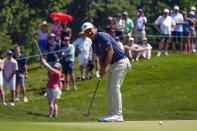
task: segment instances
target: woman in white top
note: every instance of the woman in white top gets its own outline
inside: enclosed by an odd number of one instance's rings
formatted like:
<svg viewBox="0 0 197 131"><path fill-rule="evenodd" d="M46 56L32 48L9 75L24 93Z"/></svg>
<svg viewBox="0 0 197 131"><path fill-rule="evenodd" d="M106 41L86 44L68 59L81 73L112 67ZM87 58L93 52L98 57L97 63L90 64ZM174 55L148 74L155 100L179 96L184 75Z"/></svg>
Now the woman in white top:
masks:
<svg viewBox="0 0 197 131"><path fill-rule="evenodd" d="M38 45L42 54L46 51L46 49L48 42L49 33L47 29L48 27L48 25L46 21L43 21L40 26L40 29L38 29L33 33L33 37L37 42L38 40ZM43 68L43 65L42 66Z"/></svg>
<svg viewBox="0 0 197 131"><path fill-rule="evenodd" d="M142 50L142 57L145 58L150 59L151 58L151 54L152 46L148 43L147 42L147 38L145 38L147 37L143 38L141 46L144 50L143 52Z"/></svg>
<svg viewBox="0 0 197 131"><path fill-rule="evenodd" d="M3 86L3 76L2 72L4 65L3 67L3 63L0 58L0 93L3 105L7 105L5 101L4 93Z"/></svg>
<svg viewBox="0 0 197 131"><path fill-rule="evenodd" d="M122 20L121 15L119 12L117 15L117 18L115 22L115 36L122 36L123 34L124 29L125 27L125 23L123 19Z"/></svg>

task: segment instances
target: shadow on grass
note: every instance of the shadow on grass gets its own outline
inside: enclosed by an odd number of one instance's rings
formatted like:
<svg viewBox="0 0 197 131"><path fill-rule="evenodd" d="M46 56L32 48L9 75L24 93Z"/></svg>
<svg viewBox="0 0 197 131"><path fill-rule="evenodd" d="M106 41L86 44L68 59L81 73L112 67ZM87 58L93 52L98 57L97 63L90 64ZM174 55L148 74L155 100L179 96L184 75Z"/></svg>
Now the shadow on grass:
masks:
<svg viewBox="0 0 197 131"><path fill-rule="evenodd" d="M28 111L28 115L36 116L41 117L48 117L48 115L44 114L37 113L29 112Z"/></svg>

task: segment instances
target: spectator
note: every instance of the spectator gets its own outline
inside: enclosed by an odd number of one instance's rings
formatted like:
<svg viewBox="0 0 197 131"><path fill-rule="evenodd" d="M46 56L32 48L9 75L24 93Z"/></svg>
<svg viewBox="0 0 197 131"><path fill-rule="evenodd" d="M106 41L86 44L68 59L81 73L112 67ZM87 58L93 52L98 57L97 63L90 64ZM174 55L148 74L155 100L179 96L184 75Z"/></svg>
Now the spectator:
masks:
<svg viewBox="0 0 197 131"><path fill-rule="evenodd" d="M140 46L138 44L134 44L134 39L135 38L131 37L130 36L128 45L125 45L125 51L127 55L128 58L134 62L134 61L138 62L139 60L139 58L141 54L144 49Z"/></svg>
<svg viewBox="0 0 197 131"><path fill-rule="evenodd" d="M98 55L100 62L101 68L100 75L101 79L104 75L106 71L107 66L110 64L109 69L107 72L107 77L106 90L108 98L108 111L109 111L107 115L98 119L99 123L104 121L109 122L121 122L123 121L122 110L122 101L120 89L127 71L131 68L131 66L128 59L125 54L120 48L117 44L115 40L108 34L103 32L97 32L97 31L91 23L87 22L82 25L82 32L84 32L92 41L94 46L93 51Z"/></svg>
<svg viewBox="0 0 197 131"><path fill-rule="evenodd" d="M124 46L120 39L120 37L115 37L115 39L118 44L123 51L124 51Z"/></svg>
<svg viewBox="0 0 197 131"><path fill-rule="evenodd" d="M68 21L67 23L66 21L62 23L63 31L62 29L61 38L62 39L65 37L69 37L70 40L72 36L72 32L71 28L68 27Z"/></svg>
<svg viewBox="0 0 197 131"><path fill-rule="evenodd" d="M47 54L46 59L48 64L53 67L55 63L56 64L58 61L59 63L59 55L58 57L59 53L58 51L60 50L60 46L58 44L56 40L55 42L55 37L56 37L54 33L51 33L50 35L48 44L46 50L47 48Z"/></svg>
<svg viewBox="0 0 197 131"><path fill-rule="evenodd" d="M192 6L194 7L191 7L191 12L192 10L195 14L195 17L193 17L197 20L196 7ZM197 34L197 21L195 24L195 31ZM197 36L195 39L196 47L196 51L197 49Z"/></svg>
<svg viewBox="0 0 197 131"><path fill-rule="evenodd" d="M78 54L78 65L80 66L81 78L83 80L85 80L84 69L84 63L87 66L90 59L91 50L92 42L90 38L89 40L89 38L85 36L83 32L80 32L79 34L81 37L74 41L73 44L76 48L76 50ZM88 70L86 70L86 79L89 79Z"/></svg>
<svg viewBox="0 0 197 131"><path fill-rule="evenodd" d="M195 25L197 22L197 20L195 18L195 12L194 11L190 11L189 16L191 20L191 24L189 28L190 28L191 36L190 40L190 44L191 48L194 42L195 45L197 50L197 44L195 36L196 37Z"/></svg>
<svg viewBox="0 0 197 131"><path fill-rule="evenodd" d="M183 19L184 17L183 26L183 45L185 50L184 53L190 53L190 52L192 48L191 47L193 46L190 46L190 39L191 35L190 28L189 28L191 24L191 22L192 22L190 18L187 17L187 12L183 11Z"/></svg>
<svg viewBox="0 0 197 131"><path fill-rule="evenodd" d="M49 33L47 29L48 25L46 21L43 21L40 26L40 29L38 29L33 33L33 37L37 42L38 40L38 45L42 54L46 51L46 47L48 42L48 37ZM41 65L42 69L44 67L42 63L41 64L42 66ZM38 37L39 38L36 37L37 35Z"/></svg>
<svg viewBox="0 0 197 131"><path fill-rule="evenodd" d="M108 16L108 22L106 26L106 32L112 36L113 38L114 34L114 30L115 26L113 19L114 18L110 16L109 18Z"/></svg>
<svg viewBox="0 0 197 131"><path fill-rule="evenodd" d="M164 47L165 52L164 53L167 57L168 55L168 44L170 41L171 33L171 29L174 25L175 27L175 22L173 20L169 15L169 11L168 9L164 9L164 14L158 17L156 21L154 23L154 27L158 30L156 31L160 32L160 37L159 52L158 51L157 56L160 56L161 54L161 52L164 45ZM159 24L160 28L158 26Z"/></svg>
<svg viewBox="0 0 197 131"><path fill-rule="evenodd" d="M60 67L61 69L61 64L59 63L54 64L54 66L52 67L49 65L45 59L42 59L43 64L46 66L51 73L50 73L47 85L47 93L46 97L48 98L49 109L49 113L48 117L51 118L54 114L54 117L57 117L58 115L58 106L56 102L57 99L60 98L61 92L59 88L59 85L61 76Z"/></svg>
<svg viewBox="0 0 197 131"><path fill-rule="evenodd" d="M3 62L0 58L0 92L1 98L3 105L5 105L6 107L7 103L6 104L5 99L3 87L3 76L2 72L4 67Z"/></svg>
<svg viewBox="0 0 197 131"><path fill-rule="evenodd" d="M3 65L4 63L3 74L3 88L5 89L7 85L7 83L9 83L11 92L11 101L10 105L13 106L15 106L14 101L15 94L16 84L16 73L18 69L17 61L11 56L13 56L13 52L10 50L8 50L7 53L7 58L6 58L2 61L4 62Z"/></svg>
<svg viewBox="0 0 197 131"><path fill-rule="evenodd" d="M122 20L121 15L119 12L117 15L117 18L115 22L115 36L122 36L123 34L124 29L125 27L125 23L123 19Z"/></svg>
<svg viewBox="0 0 197 131"><path fill-rule="evenodd" d="M126 43L124 35L123 35L119 37L120 43L121 41L124 46L126 44L125 41Z"/></svg>
<svg viewBox="0 0 197 131"><path fill-rule="evenodd" d="M23 95L23 100L24 102L28 102L28 100L26 94L25 82L25 78L29 77L28 76L27 69L27 64L26 59L21 53L20 48L21 47L17 46L15 48L15 54L14 58L16 59L18 65L18 69L16 73L16 99L14 100L19 101L20 101L19 90L18 84L19 86L19 83L22 89ZM24 74L25 71L25 76Z"/></svg>
<svg viewBox="0 0 197 131"><path fill-rule="evenodd" d="M128 19L128 14L129 13L125 12L124 11L123 16L125 23L124 34L126 38L126 43L128 43L128 39L132 36L134 28L133 20L129 18Z"/></svg>
<svg viewBox="0 0 197 131"><path fill-rule="evenodd" d="M61 24L59 24L59 22L56 18L52 19L54 20L54 22L51 26L50 29L51 33L55 33L56 37L56 41L60 43L61 36L62 34L63 28Z"/></svg>
<svg viewBox="0 0 197 131"><path fill-rule="evenodd" d="M138 9L137 17L136 15L134 22L135 21L136 28L135 29L135 37L137 44L141 43L141 40L146 37L145 26L147 23L147 19L144 15L144 13L142 9L140 9L142 8Z"/></svg>
<svg viewBox="0 0 197 131"><path fill-rule="evenodd" d="M145 50L143 51L142 52L142 57L145 58L150 59L151 58L151 54L152 46L147 42L147 38L144 38L142 42L141 47Z"/></svg>
<svg viewBox="0 0 197 131"><path fill-rule="evenodd" d="M74 45L71 45L70 42L69 37L65 37L62 39L62 43L65 45L62 49L63 65L62 64L63 68L62 66L63 70L63 74L65 74L65 78L67 86L66 90L70 90L69 83L69 79L68 74L70 74L73 86L74 89L77 90L75 83L74 68L74 63L75 49Z"/></svg>
<svg viewBox="0 0 197 131"><path fill-rule="evenodd" d="M180 51L182 54L182 42L183 28L182 26L183 22L183 17L181 13L179 13L179 8L178 6L174 6L174 12L171 16L174 20L176 24L176 25L175 27L172 36L173 34L172 45L172 49L174 53L176 52L176 48L175 44L178 40L180 47Z"/></svg>

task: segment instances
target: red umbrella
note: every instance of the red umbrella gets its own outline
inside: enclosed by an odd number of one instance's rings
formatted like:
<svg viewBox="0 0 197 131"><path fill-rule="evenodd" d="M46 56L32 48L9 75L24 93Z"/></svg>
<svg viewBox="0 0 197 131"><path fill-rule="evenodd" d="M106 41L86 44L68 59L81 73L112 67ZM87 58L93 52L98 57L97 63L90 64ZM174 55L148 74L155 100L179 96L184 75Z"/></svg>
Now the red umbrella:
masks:
<svg viewBox="0 0 197 131"><path fill-rule="evenodd" d="M58 12L55 12L51 13L49 17L53 19L55 18L56 19L59 21L63 21L72 22L73 20L72 16L69 15L69 14Z"/></svg>

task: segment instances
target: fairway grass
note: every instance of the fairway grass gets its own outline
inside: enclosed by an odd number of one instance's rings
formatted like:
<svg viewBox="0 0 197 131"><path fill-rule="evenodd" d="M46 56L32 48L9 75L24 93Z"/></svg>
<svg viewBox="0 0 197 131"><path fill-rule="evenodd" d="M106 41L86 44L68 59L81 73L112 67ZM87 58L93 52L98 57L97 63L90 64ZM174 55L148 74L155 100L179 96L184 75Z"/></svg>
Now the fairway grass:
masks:
<svg viewBox="0 0 197 131"><path fill-rule="evenodd" d="M197 120L170 120L166 121L163 121L163 125L158 125L159 121L131 121L107 123L91 122L87 122L79 123L81 122L71 123L72 122L60 123L51 122L49 123L43 122L37 123L39 122L11 122L5 123L7 122L1 122L0 125L0 130L3 131L13 131L67 131L116 131L196 131L197 129Z"/></svg>

